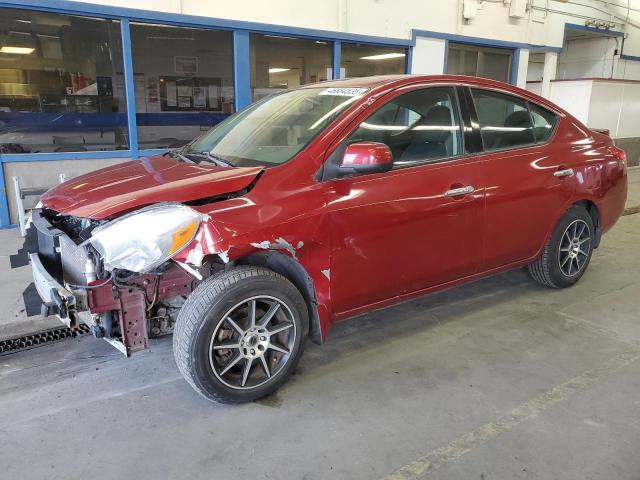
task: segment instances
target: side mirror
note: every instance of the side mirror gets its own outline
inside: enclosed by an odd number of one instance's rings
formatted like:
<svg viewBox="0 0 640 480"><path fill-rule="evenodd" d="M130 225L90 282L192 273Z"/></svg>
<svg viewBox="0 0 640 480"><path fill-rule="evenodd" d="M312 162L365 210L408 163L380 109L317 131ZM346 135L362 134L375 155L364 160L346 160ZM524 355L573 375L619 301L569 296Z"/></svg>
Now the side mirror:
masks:
<svg viewBox="0 0 640 480"><path fill-rule="evenodd" d="M389 171L393 165L393 161L392 154L388 146L383 143L375 142L359 142L348 145L345 149L340 167L340 171L345 174L352 173L376 173Z"/></svg>

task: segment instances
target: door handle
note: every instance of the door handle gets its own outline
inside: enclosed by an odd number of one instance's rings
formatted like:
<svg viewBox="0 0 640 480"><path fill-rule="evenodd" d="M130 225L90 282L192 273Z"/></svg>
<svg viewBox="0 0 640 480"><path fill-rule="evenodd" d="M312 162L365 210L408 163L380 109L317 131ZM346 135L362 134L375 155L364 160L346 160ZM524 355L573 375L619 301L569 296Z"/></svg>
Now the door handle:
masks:
<svg viewBox="0 0 640 480"><path fill-rule="evenodd" d="M556 171L553 175L556 177L560 177L573 176L574 172L575 171L571 168L567 168L569 169L564 169Z"/></svg>
<svg viewBox="0 0 640 480"><path fill-rule="evenodd" d="M444 194L445 197L453 197L465 195L473 193L476 189L472 186L463 186L465 187L454 188L446 191Z"/></svg>

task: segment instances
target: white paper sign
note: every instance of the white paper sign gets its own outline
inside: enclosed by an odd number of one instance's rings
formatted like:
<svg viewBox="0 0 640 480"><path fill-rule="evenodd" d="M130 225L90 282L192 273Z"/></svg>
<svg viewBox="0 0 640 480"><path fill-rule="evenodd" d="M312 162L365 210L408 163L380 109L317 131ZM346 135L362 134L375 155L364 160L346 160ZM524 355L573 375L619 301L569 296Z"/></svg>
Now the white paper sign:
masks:
<svg viewBox="0 0 640 480"><path fill-rule="evenodd" d="M340 96L353 97L358 96L364 93L369 89L365 88L358 88L338 87L329 88L325 89L318 94L321 95L325 95Z"/></svg>
<svg viewBox="0 0 640 480"><path fill-rule="evenodd" d="M193 87L193 106L196 108L206 108L206 98L205 87Z"/></svg>
<svg viewBox="0 0 640 480"><path fill-rule="evenodd" d="M191 86L178 85L177 89L178 91L178 96L186 96L191 97L193 94L193 87Z"/></svg>
<svg viewBox="0 0 640 480"><path fill-rule="evenodd" d="M177 106L176 83L174 82L167 82L166 85L166 100L167 106L172 107L173 107Z"/></svg>

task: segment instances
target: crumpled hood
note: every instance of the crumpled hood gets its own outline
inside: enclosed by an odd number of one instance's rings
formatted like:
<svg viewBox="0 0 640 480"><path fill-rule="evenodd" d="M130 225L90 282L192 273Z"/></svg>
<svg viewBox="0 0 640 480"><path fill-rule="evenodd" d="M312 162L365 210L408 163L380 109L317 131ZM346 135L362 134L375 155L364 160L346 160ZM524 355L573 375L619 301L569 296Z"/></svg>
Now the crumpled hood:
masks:
<svg viewBox="0 0 640 480"><path fill-rule="evenodd" d="M103 219L146 205L162 202L184 202L242 190L250 184L263 169L259 167L221 167L210 164L190 164L181 162L168 156L152 156L111 166L75 178L51 189L41 199L45 207L64 214L84 218Z"/></svg>

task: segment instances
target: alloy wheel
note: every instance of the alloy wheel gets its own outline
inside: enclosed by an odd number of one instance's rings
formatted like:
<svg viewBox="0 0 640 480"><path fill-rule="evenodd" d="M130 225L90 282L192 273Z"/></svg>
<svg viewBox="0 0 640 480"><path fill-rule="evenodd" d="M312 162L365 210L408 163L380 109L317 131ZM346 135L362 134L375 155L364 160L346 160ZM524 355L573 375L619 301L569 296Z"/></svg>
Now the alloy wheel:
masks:
<svg viewBox="0 0 640 480"><path fill-rule="evenodd" d="M211 338L209 349L209 359L212 370L218 379L230 388L237 389L246 389L255 388L266 383L280 372L291 357L297 334L293 313L283 301L271 296L255 296L238 303L227 312L217 326Z"/></svg>
<svg viewBox="0 0 640 480"><path fill-rule="evenodd" d="M588 224L584 220L578 219L572 222L565 230L561 238L558 254L558 260L560 269L563 274L569 277L574 276L581 272L587 263L591 250L591 232Z"/></svg>

